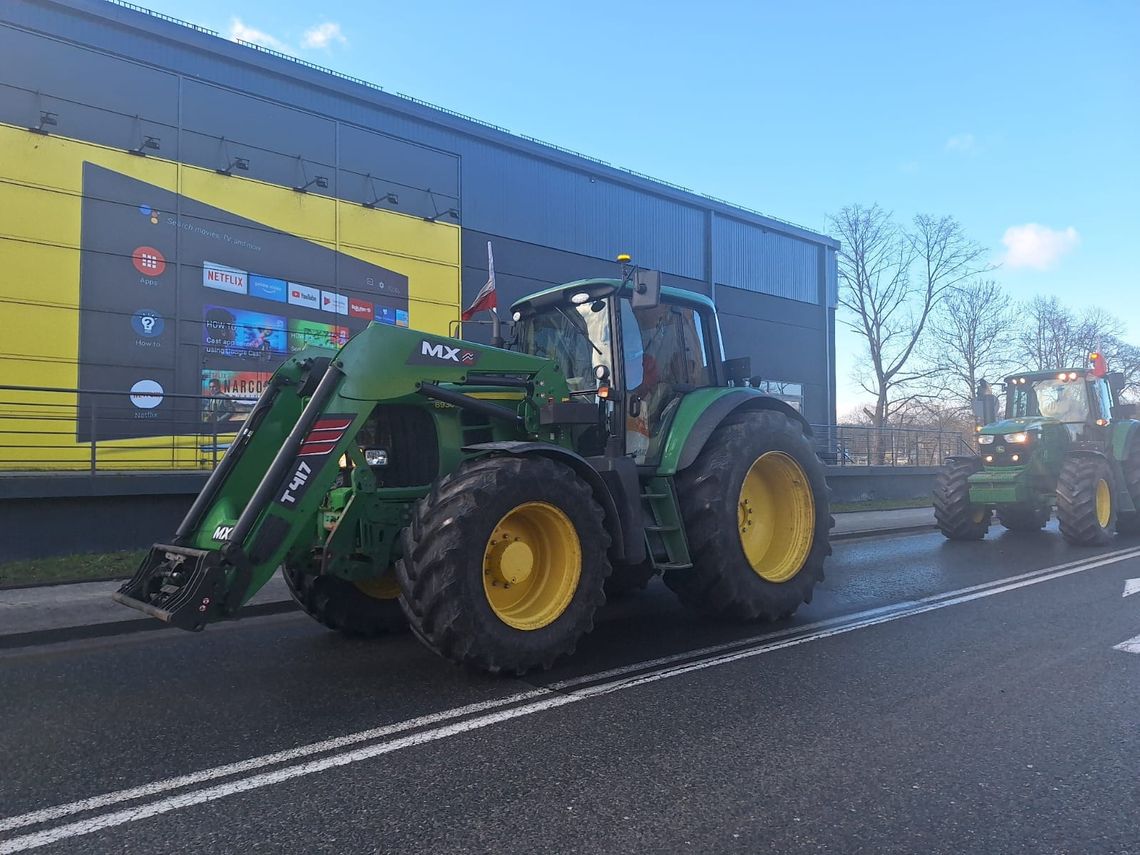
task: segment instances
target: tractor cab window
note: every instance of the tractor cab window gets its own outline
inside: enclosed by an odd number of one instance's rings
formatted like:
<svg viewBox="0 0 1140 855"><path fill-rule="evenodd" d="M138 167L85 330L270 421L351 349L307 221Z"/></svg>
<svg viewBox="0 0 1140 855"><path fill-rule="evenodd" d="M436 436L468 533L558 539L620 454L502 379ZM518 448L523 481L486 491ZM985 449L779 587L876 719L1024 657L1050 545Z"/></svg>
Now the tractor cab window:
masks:
<svg viewBox="0 0 1140 855"><path fill-rule="evenodd" d="M655 307L631 309L632 324L623 310L623 342L627 367L631 361L640 365L627 369L628 408L627 413L626 450L639 463L650 462L683 393L712 384L711 365L707 344L708 339L700 313L691 307L663 303Z"/></svg>
<svg viewBox="0 0 1140 855"><path fill-rule="evenodd" d="M558 364L572 392L590 391L596 388L595 367L602 364L612 371L612 348L607 301L603 299L577 305L559 304L519 320L515 326L517 346L522 352L553 360Z"/></svg>
<svg viewBox="0 0 1140 855"><path fill-rule="evenodd" d="M1040 415L1070 424L1087 422L1089 415L1089 402L1085 382L1054 379L1038 380L1032 384L1032 392L1036 400L1037 410Z"/></svg>

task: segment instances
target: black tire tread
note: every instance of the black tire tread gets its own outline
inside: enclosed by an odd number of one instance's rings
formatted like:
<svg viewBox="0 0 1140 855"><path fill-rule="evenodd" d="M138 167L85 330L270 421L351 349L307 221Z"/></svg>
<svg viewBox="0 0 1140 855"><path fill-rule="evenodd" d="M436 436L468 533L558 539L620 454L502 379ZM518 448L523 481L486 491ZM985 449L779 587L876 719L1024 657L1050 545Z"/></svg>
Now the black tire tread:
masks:
<svg viewBox="0 0 1140 855"><path fill-rule="evenodd" d="M607 579L605 585L605 591L607 599L616 599L629 596L646 588L657 572L648 558L644 562L637 564L615 564L612 573Z"/></svg>
<svg viewBox="0 0 1140 855"><path fill-rule="evenodd" d="M962 541L982 540L989 529L992 513L987 509L981 521L975 520L976 508L970 503L968 477L981 469L981 461L967 460L951 460L943 468L938 477L933 494L933 504L936 522L943 535L949 540Z"/></svg>
<svg viewBox="0 0 1140 855"><path fill-rule="evenodd" d="M1058 479L1057 490L1057 515L1062 536L1069 544L1085 546L1105 545L1111 541L1116 515L1115 485L1108 462L1102 458L1084 454L1070 454L1065 459ZM1113 495L1112 514L1108 526L1102 528L1096 514L1096 485L1101 478L1106 480Z"/></svg>
<svg viewBox="0 0 1140 855"><path fill-rule="evenodd" d="M304 612L324 626L350 637L369 638L406 631L407 622L397 600L382 600L369 596L348 581L332 575L314 575L286 565L282 567L282 574L293 598Z"/></svg>
<svg viewBox="0 0 1140 855"><path fill-rule="evenodd" d="M395 565L402 592L400 599L413 633L433 652L456 663L492 673L524 673L536 667L550 668L557 659L572 654L579 639L592 630L595 611L605 602L604 583L611 570L607 552L611 540L604 526L604 512L593 496L591 488L567 466L542 456L488 456L466 461L442 479L414 506L411 521L401 534L403 558ZM584 531L579 523L582 565L579 587L566 611L550 626L529 633L512 629L497 619L486 602L481 583L473 594L463 594L476 586L464 584L465 561L478 560L481 567L482 545L501 517L490 518L487 510L492 497L517 496L556 484L559 498L552 502L573 518L577 514L589 530Z"/></svg>
<svg viewBox="0 0 1140 855"><path fill-rule="evenodd" d="M712 616L736 620L780 620L793 614L801 603L810 602L815 585L824 579L824 559L833 552L828 538L835 519L829 514L830 490L826 483L824 467L799 425L780 412L765 410L749 410L729 415L712 434L695 462L676 476L678 498L693 563L692 569L666 571L663 579L685 605ZM762 453L774 444L792 456L803 469L811 488L816 508L813 544L803 567L792 579L782 583L767 582L754 572L744 556L737 529L735 496L740 484L728 483L740 461L740 449L759 446ZM758 455L747 460L749 467Z"/></svg>

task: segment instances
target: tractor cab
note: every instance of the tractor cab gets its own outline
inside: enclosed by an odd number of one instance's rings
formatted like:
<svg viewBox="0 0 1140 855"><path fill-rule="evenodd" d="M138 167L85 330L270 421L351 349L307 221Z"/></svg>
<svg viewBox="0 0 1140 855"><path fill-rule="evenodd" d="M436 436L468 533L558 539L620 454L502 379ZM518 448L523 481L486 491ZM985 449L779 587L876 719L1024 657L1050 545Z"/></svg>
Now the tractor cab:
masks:
<svg viewBox="0 0 1140 855"><path fill-rule="evenodd" d="M514 348L555 362L564 374L573 399L598 403L604 433L584 435L582 442L604 443L607 438L619 445L619 452L643 466L659 462L665 437L686 393L724 384L720 340L713 303L702 295L679 289L656 286L657 295L634 278L579 280L535 294L514 304ZM580 453L601 454L602 447L581 447Z"/></svg>

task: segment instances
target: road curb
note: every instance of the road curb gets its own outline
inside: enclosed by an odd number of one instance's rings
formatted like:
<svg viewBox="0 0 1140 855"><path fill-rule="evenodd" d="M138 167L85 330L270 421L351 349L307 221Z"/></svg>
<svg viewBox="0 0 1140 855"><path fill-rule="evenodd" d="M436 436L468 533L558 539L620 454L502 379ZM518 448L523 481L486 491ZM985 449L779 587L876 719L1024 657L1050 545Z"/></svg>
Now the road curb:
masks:
<svg viewBox="0 0 1140 855"><path fill-rule="evenodd" d="M4 635L0 635L0 650L5 650L71 641L117 636L142 632L173 630L172 626L152 618L144 618L55 628ZM240 610L238 618L257 617L299 611L297 604L291 600L245 606Z"/></svg>
<svg viewBox="0 0 1140 855"><path fill-rule="evenodd" d="M873 537L896 534L915 533L926 533L937 530L937 524L931 523L927 524L903 526L888 528L840 533L831 535L831 540L847 540Z"/></svg>

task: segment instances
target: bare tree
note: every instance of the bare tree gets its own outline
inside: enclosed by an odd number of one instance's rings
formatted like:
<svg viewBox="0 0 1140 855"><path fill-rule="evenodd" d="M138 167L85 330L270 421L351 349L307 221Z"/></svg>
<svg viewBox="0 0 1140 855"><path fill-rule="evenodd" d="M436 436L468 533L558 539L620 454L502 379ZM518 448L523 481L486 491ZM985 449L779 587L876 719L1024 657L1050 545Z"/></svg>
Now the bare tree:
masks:
<svg viewBox="0 0 1140 855"><path fill-rule="evenodd" d="M1093 307L1078 315L1053 296L1045 297L1037 296L1030 301L1021 309L1024 320L1019 338L1024 366L1030 370L1043 371L1086 365L1089 352L1102 348L1109 356L1114 351L1124 351L1128 346L1122 341L1125 325L1119 318L1102 309Z"/></svg>
<svg viewBox="0 0 1140 855"><path fill-rule="evenodd" d="M858 204L846 207L829 218L829 226L840 238L839 274L842 285L839 302L850 314L844 322L865 338L869 365L861 378L862 387L875 398L872 420L880 428L888 423L892 415L923 395L912 384L930 375L930 367L917 367L910 362L933 311L945 293L983 270L983 248L967 238L955 218L917 214L909 232L898 228L890 213L875 205L867 207Z"/></svg>
<svg viewBox="0 0 1140 855"><path fill-rule="evenodd" d="M931 317L929 336L924 346L924 355L952 401L966 408L974 398L979 380L986 379L992 381L1011 367L1011 352L1016 346L1017 330L1010 307L1010 298L996 281L991 279L976 279L948 292Z"/></svg>

